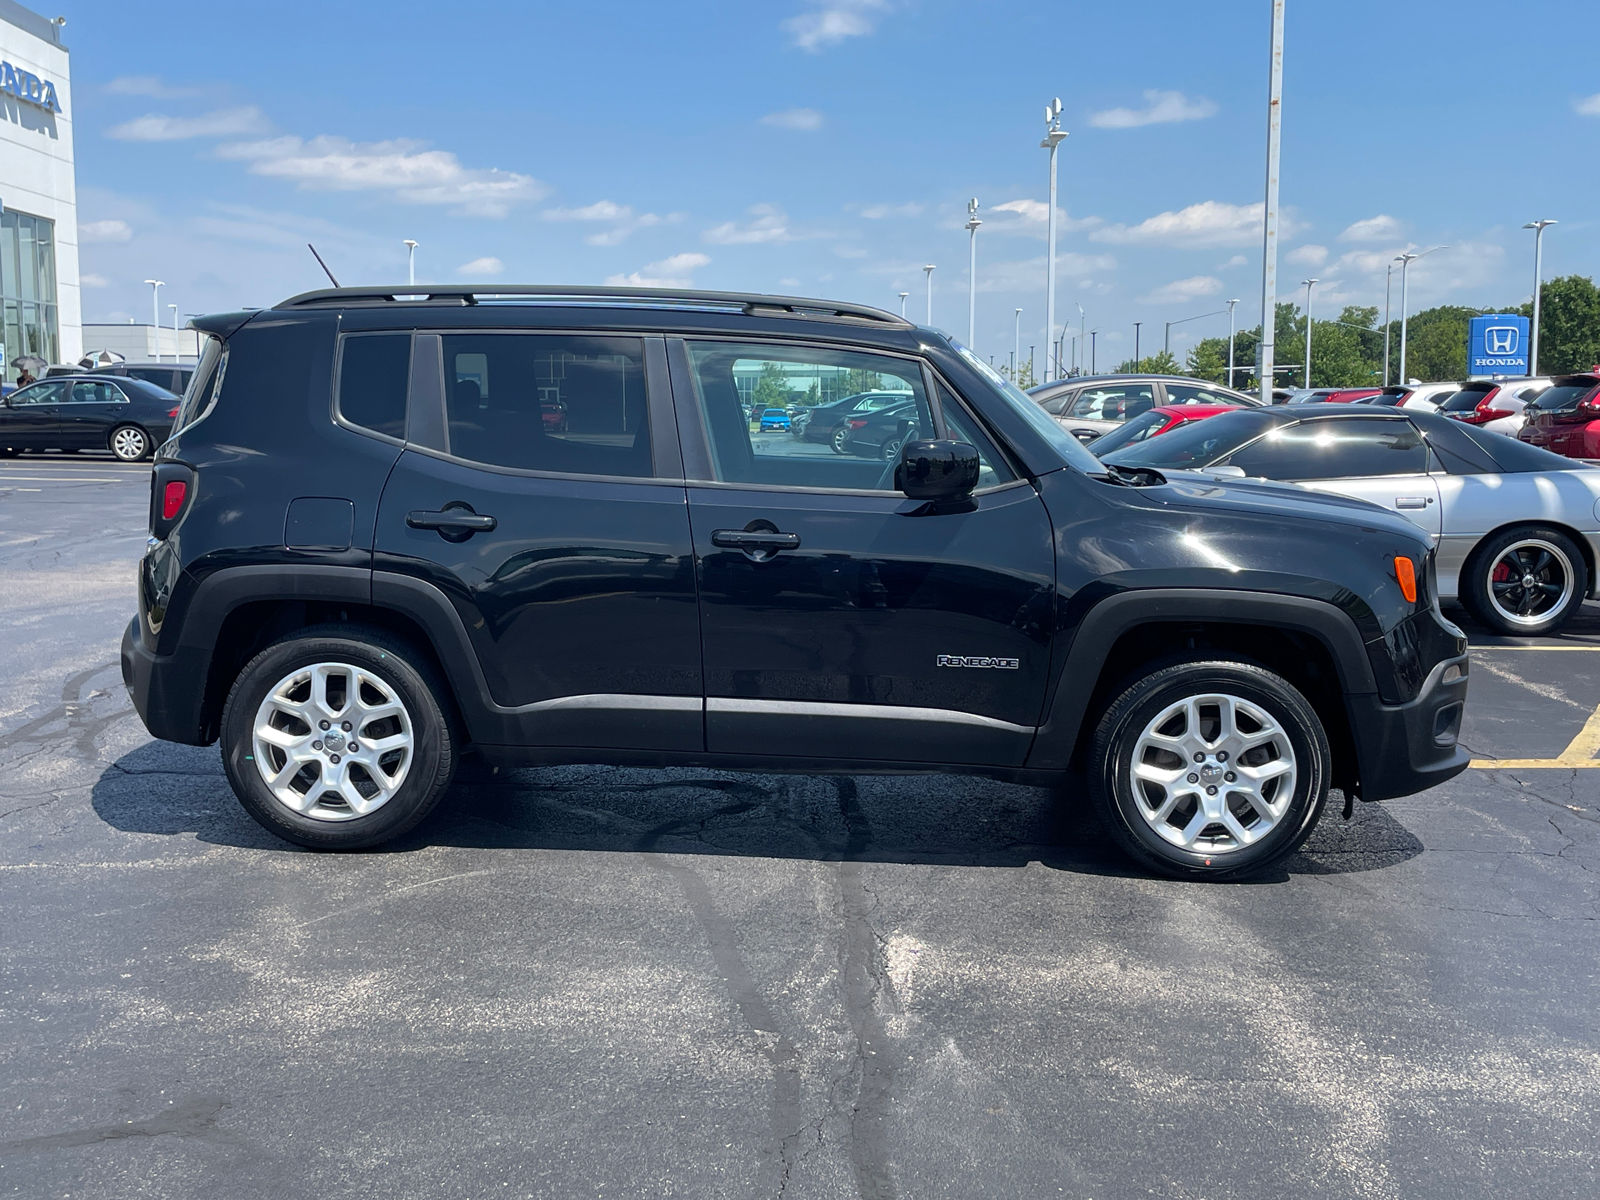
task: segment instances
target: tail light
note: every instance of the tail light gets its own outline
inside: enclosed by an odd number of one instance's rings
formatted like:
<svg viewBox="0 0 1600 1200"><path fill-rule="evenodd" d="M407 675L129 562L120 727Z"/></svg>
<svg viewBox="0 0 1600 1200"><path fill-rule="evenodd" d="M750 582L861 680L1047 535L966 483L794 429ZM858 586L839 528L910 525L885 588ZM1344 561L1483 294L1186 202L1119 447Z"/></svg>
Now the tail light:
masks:
<svg viewBox="0 0 1600 1200"><path fill-rule="evenodd" d="M1506 408L1498 407L1494 403L1499 396L1502 388L1495 388L1485 395L1475 408L1469 423L1479 425L1514 415L1514 410Z"/></svg>
<svg viewBox="0 0 1600 1200"><path fill-rule="evenodd" d="M149 527L152 536L163 541L182 517L194 495L194 475L190 467L178 463L160 463L151 473L151 501L149 517Z"/></svg>
<svg viewBox="0 0 1600 1200"><path fill-rule="evenodd" d="M176 419L180 411L180 406L175 406L169 411L168 415L169 419Z"/></svg>
<svg viewBox="0 0 1600 1200"><path fill-rule="evenodd" d="M851 418L848 423L852 429L859 429L864 427L867 423L867 418Z"/></svg>

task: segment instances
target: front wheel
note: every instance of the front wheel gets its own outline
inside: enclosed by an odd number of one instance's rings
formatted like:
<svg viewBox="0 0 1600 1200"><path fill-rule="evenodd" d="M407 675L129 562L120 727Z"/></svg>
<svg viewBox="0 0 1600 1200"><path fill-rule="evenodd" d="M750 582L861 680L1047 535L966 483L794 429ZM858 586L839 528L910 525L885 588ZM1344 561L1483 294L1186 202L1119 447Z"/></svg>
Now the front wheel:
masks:
<svg viewBox="0 0 1600 1200"><path fill-rule="evenodd" d="M109 449L119 461L133 463L141 461L150 453L151 445L150 438L141 428L131 425L124 425L116 428L111 434L109 440Z"/></svg>
<svg viewBox="0 0 1600 1200"><path fill-rule="evenodd" d="M222 718L221 747L227 777L245 810L268 830L286 840L315 849L349 850L373 847L409 831L433 809L448 786L455 766L455 744L442 702L443 687L410 648L376 630L330 627L309 630L260 652L240 673L227 699Z"/></svg>
<svg viewBox="0 0 1600 1200"><path fill-rule="evenodd" d="M1095 732L1089 778L1091 793L1104 824L1124 850L1139 863L1170 877L1199 880L1237 880L1260 874L1290 855L1312 831L1326 802L1332 757L1321 722L1309 702L1288 681L1256 665L1229 661L1193 661L1169 666L1133 683L1113 703Z"/></svg>
<svg viewBox="0 0 1600 1200"><path fill-rule="evenodd" d="M1530 636L1551 633L1577 614L1588 588L1588 569L1582 553L1569 536L1555 529L1534 527L1509 531L1487 540L1477 549L1463 572L1460 593L1463 604L1481 621L1503 635Z"/></svg>

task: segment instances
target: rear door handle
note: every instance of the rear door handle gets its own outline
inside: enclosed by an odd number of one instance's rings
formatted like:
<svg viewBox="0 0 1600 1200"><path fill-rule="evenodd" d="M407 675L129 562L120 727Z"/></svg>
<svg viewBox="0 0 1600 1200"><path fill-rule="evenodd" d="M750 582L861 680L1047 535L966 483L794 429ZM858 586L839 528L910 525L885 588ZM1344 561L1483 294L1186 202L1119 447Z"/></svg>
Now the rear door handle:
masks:
<svg viewBox="0 0 1600 1200"><path fill-rule="evenodd" d="M440 511L413 510L406 515L406 522L409 527L418 529L488 531L496 530L497 520L493 516L475 513L467 509L449 509Z"/></svg>
<svg viewBox="0 0 1600 1200"><path fill-rule="evenodd" d="M1397 509L1422 509L1433 502L1431 498L1426 497L1409 496L1405 497L1397 497L1395 502Z"/></svg>
<svg viewBox="0 0 1600 1200"><path fill-rule="evenodd" d="M771 550L798 549L802 543L798 534L761 530L736 530L723 529L711 531L711 543L717 547L744 550Z"/></svg>

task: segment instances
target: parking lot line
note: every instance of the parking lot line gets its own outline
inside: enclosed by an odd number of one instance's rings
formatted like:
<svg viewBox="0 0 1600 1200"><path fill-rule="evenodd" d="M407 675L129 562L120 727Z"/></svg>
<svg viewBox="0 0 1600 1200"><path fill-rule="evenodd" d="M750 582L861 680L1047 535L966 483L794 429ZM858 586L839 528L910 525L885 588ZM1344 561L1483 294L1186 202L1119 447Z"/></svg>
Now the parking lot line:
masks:
<svg viewBox="0 0 1600 1200"><path fill-rule="evenodd" d="M1583 727L1558 758L1550 759L1475 759L1470 762L1469 767L1484 769L1563 769L1600 768L1600 758L1594 757L1600 749L1600 707L1588 719Z"/></svg>
<svg viewBox="0 0 1600 1200"><path fill-rule="evenodd" d="M123 481L131 476L105 477L101 476L97 477L70 475L44 476L31 476L9 475L0 472L0 482L75 482L108 483Z"/></svg>
<svg viewBox="0 0 1600 1200"><path fill-rule="evenodd" d="M1565 651L1600 652L1600 645L1476 645L1469 648L1472 652L1501 651Z"/></svg>

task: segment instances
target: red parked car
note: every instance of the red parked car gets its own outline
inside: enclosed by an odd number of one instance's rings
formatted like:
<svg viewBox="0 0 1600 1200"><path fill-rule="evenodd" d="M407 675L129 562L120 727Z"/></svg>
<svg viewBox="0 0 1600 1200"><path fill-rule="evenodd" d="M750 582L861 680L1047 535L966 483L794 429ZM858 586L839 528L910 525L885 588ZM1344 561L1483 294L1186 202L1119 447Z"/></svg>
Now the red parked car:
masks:
<svg viewBox="0 0 1600 1200"><path fill-rule="evenodd" d="M1243 406L1230 404L1189 404L1156 406L1138 416L1126 421L1115 429L1086 444L1093 454L1099 455L1158 436L1182 425L1227 412L1236 411Z"/></svg>
<svg viewBox="0 0 1600 1200"><path fill-rule="evenodd" d="M1555 377L1550 387L1528 403L1525 409L1525 422L1518 434L1519 439L1570 458L1581 459L1600 459L1600 367L1590 373Z"/></svg>

